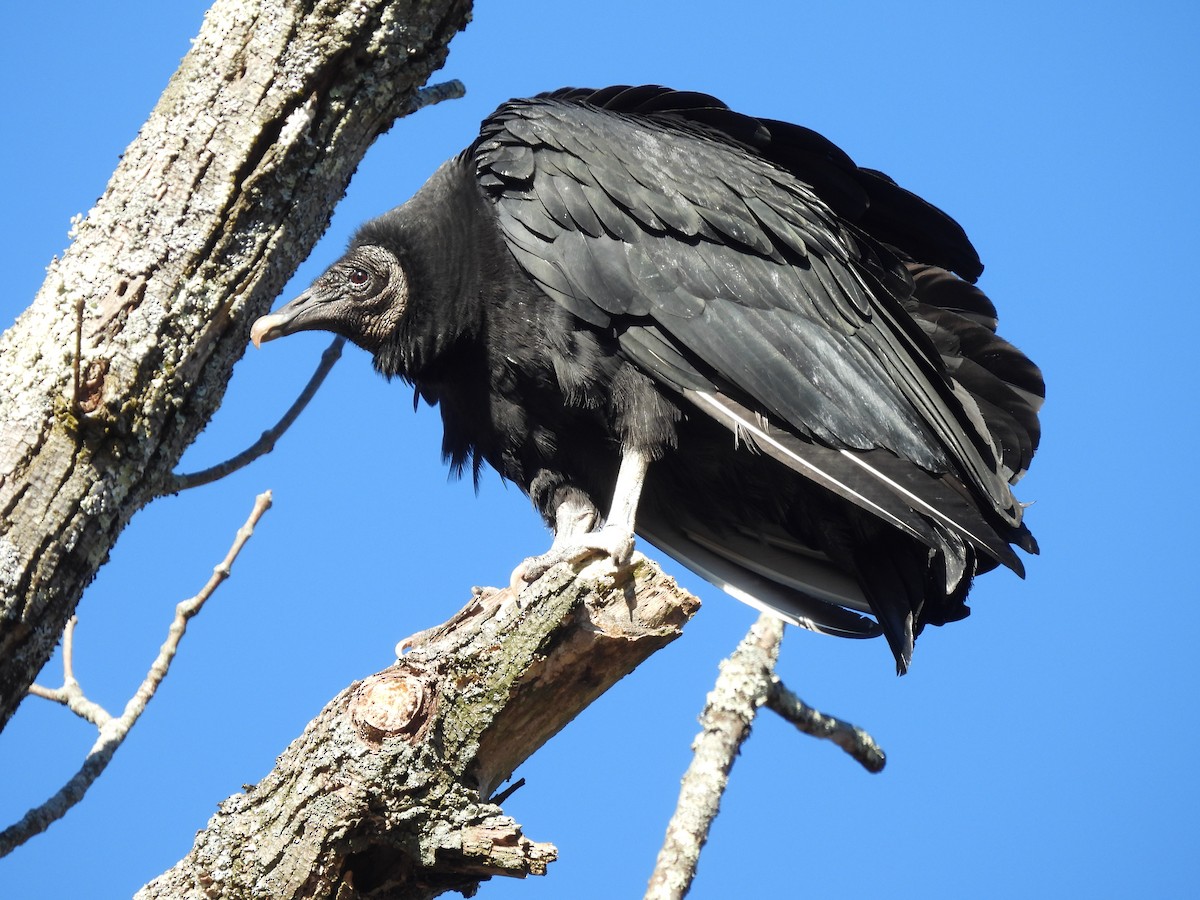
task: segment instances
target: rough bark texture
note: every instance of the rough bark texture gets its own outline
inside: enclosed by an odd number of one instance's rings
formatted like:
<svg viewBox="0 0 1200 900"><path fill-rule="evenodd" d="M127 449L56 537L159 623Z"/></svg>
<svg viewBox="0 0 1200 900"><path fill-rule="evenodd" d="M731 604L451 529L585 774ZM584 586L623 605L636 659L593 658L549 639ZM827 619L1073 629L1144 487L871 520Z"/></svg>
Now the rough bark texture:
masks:
<svg viewBox="0 0 1200 900"><path fill-rule="evenodd" d="M515 599L510 590L483 590L451 621L405 642L412 649L393 666L339 693L279 759L276 769L256 786L223 802L187 857L138 893L138 898L248 898L427 898L453 889L472 897L480 881L495 875L541 874L557 854L552 845L531 841L489 798L522 762L604 691L677 635L700 604L651 563L639 558L630 571L575 576L566 566L557 566Z"/></svg>
<svg viewBox="0 0 1200 900"><path fill-rule="evenodd" d="M55 645L75 605L130 517L160 490L182 453L218 407L233 364L246 346L249 323L263 313L319 237L365 149L412 104L414 93L444 60L447 42L469 19L470 0L359 0L349 3L315 0L220 0L209 12L197 40L62 259L55 261L34 303L0 341L0 723L3 727Z"/></svg>
<svg viewBox="0 0 1200 900"><path fill-rule="evenodd" d="M719 808L729 775L741 746L748 737L757 711L767 700L774 682L773 677L784 629L782 621L764 612L732 655L721 663L721 673L700 717L702 729L693 742L693 757L681 783L680 795L645 895L645 900L680 900L687 894L695 875L700 853Z"/></svg>

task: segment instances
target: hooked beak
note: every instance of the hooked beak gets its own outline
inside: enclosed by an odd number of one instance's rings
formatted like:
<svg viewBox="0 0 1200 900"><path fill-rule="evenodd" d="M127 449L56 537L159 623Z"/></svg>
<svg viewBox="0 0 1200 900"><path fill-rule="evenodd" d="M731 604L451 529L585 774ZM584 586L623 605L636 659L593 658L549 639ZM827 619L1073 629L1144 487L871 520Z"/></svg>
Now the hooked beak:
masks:
<svg viewBox="0 0 1200 900"><path fill-rule="evenodd" d="M250 334L250 339L256 347L260 347L262 343L303 330L321 328L322 324L315 321L314 310L321 305L313 301L311 290L307 290L276 311L258 319L253 323Z"/></svg>

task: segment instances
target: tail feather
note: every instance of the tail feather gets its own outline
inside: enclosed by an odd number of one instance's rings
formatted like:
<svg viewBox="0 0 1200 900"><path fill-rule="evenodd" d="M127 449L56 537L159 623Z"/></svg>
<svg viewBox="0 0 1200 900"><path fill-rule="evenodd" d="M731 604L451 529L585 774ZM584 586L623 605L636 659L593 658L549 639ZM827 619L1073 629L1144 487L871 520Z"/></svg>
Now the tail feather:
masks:
<svg viewBox="0 0 1200 900"><path fill-rule="evenodd" d="M773 427L727 396L714 392L684 391L686 397L745 440L799 474L811 480L931 548L940 550L942 545L930 520L937 522L961 536L967 542L1021 574L1024 567L1007 542L1018 530L1005 526L1003 536L966 497L955 489L950 479L931 474L885 450L867 451L836 450L805 440Z"/></svg>
<svg viewBox="0 0 1200 900"><path fill-rule="evenodd" d="M639 518L638 531L643 538L671 557L735 598L757 609L771 613L788 622L819 633L848 638L877 637L882 631L876 622L845 607L868 608L865 597L855 582L836 567L818 557L805 558L801 553L790 558L784 553L762 554L759 546L751 557L730 544L728 534L707 534L700 523L691 523L695 528L682 528L664 518L648 515Z"/></svg>

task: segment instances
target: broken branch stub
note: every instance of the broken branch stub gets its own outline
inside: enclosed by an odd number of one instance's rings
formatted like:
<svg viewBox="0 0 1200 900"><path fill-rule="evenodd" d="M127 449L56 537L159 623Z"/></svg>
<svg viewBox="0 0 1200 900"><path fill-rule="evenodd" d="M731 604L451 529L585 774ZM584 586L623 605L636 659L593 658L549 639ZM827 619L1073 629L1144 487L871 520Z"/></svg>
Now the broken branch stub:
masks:
<svg viewBox="0 0 1200 900"><path fill-rule="evenodd" d="M557 566L515 598L511 590L482 590L452 619L403 643L410 650L389 668L347 688L328 705L279 759L276 768L255 787L224 802L186 858L142 890L139 898L215 898L262 894L280 898L339 897L433 897L450 889L472 895L479 882L495 875L543 874L557 852L552 845L527 839L518 824L488 799L510 773L605 690L678 635L700 604L653 564L639 557L632 569L619 573L575 575L567 566Z"/></svg>

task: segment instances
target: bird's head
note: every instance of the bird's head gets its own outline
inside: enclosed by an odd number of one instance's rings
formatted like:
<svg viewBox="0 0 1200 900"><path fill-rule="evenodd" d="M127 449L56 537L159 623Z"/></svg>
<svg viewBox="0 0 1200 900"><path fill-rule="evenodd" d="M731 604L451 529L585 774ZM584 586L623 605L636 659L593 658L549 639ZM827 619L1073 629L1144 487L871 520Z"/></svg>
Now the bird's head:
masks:
<svg viewBox="0 0 1200 900"><path fill-rule="evenodd" d="M339 334L370 352L376 352L395 331L409 303L409 281L397 256L383 246L369 243L356 243L305 291L276 311L254 321L250 336L255 345L300 331L323 330Z"/></svg>

